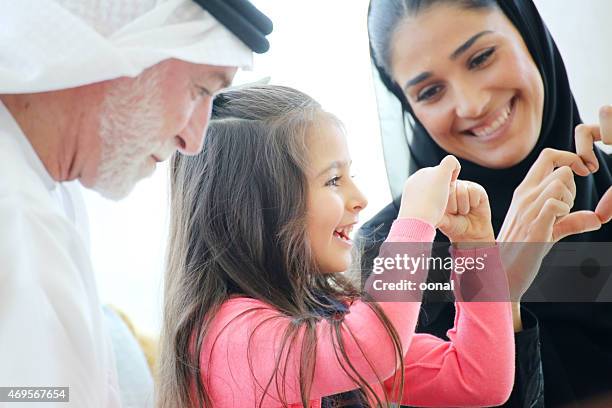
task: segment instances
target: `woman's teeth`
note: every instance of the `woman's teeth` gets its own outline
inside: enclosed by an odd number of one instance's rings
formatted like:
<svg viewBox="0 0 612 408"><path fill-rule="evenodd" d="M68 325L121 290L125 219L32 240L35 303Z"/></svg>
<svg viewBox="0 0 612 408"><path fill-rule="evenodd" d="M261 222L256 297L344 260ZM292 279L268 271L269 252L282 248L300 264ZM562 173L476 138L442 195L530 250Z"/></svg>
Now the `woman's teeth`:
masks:
<svg viewBox="0 0 612 408"><path fill-rule="evenodd" d="M509 103L504 110L494 122L490 126L472 129L472 131L476 136L484 138L489 136L495 132L507 122L511 112L512 107L512 103Z"/></svg>

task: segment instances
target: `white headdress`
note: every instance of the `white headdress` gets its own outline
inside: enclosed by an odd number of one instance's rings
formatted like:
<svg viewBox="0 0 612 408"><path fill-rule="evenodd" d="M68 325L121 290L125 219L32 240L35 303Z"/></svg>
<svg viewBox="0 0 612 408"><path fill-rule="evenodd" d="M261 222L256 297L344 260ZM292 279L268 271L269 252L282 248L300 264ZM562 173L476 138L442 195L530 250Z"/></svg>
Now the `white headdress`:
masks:
<svg viewBox="0 0 612 408"><path fill-rule="evenodd" d="M0 93L31 93L69 88L124 76L136 76L145 69L169 58L175 58L195 63L225 66L235 66L248 69L252 64L252 50L201 7L191 0L0 0Z"/></svg>

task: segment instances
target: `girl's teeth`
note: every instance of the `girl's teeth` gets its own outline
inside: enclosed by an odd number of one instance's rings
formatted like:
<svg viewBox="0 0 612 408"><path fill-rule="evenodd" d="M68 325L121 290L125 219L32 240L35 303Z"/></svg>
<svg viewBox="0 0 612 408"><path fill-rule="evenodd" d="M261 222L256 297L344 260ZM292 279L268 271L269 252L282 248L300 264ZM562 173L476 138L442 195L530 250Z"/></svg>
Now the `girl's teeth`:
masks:
<svg viewBox="0 0 612 408"><path fill-rule="evenodd" d="M337 236L337 237L347 241L351 239L347 236L349 235L345 233L344 230L340 230L342 231L334 231L334 235Z"/></svg>

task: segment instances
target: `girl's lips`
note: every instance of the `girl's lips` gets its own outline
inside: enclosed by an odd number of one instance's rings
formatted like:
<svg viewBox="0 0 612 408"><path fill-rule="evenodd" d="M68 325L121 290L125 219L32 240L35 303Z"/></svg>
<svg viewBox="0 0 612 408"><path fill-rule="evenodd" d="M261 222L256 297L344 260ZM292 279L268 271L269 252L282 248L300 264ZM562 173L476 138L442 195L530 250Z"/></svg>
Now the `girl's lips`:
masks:
<svg viewBox="0 0 612 408"><path fill-rule="evenodd" d="M348 224L344 226L338 227L334 230L333 235L334 238L345 244L352 245L353 241L351 240L349 235L352 231L353 227L356 223L355 221L354 223Z"/></svg>
<svg viewBox="0 0 612 408"><path fill-rule="evenodd" d="M353 245L353 241L349 238L346 236L342 235L335 231L334 231L333 235L334 239L342 244L350 247Z"/></svg>
<svg viewBox="0 0 612 408"><path fill-rule="evenodd" d="M353 229L354 225L356 225L358 221L356 221L349 224L344 224L346 225L336 227L333 234L337 233L340 237L344 237L348 239Z"/></svg>

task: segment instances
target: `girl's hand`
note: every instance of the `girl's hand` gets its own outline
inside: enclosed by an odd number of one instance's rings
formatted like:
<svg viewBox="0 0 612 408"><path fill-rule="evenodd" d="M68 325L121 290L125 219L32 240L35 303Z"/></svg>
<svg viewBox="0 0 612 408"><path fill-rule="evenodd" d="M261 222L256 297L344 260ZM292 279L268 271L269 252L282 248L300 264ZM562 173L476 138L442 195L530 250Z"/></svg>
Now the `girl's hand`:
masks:
<svg viewBox="0 0 612 408"><path fill-rule="evenodd" d="M599 112L599 125L588 125L582 124L577 126L575 130L575 138L577 154L579 155L586 166L594 173L599 170L599 164L596 156L593 147L595 141L601 141L605 144L612 145L612 106L608 105L601 108ZM611 186L601 199L595 211L601 222L606 223L612 219L612 188Z"/></svg>
<svg viewBox="0 0 612 408"><path fill-rule="evenodd" d="M449 195L446 211L437 227L449 238L451 243L460 244L479 242L484 243L495 243L495 238L491 222L491 212L488 197L484 188L478 184L470 181L458 180Z"/></svg>
<svg viewBox="0 0 612 408"><path fill-rule="evenodd" d="M497 239L509 281L511 298L518 301L529 287L537 274L542 260L555 242L567 236L599 229L602 222L594 211L581 211L570 213L575 198L576 190L573 173L584 176L590 173L588 168L577 154L553 149L544 149L519 187L515 190L511 204Z"/></svg>
<svg viewBox="0 0 612 408"><path fill-rule="evenodd" d="M460 169L460 165L457 159L453 155L448 155L442 160L438 166L420 169L407 179L405 183L398 218L416 218L426 222L434 226L438 226L444 215L449 199L449 195L457 179Z"/></svg>

